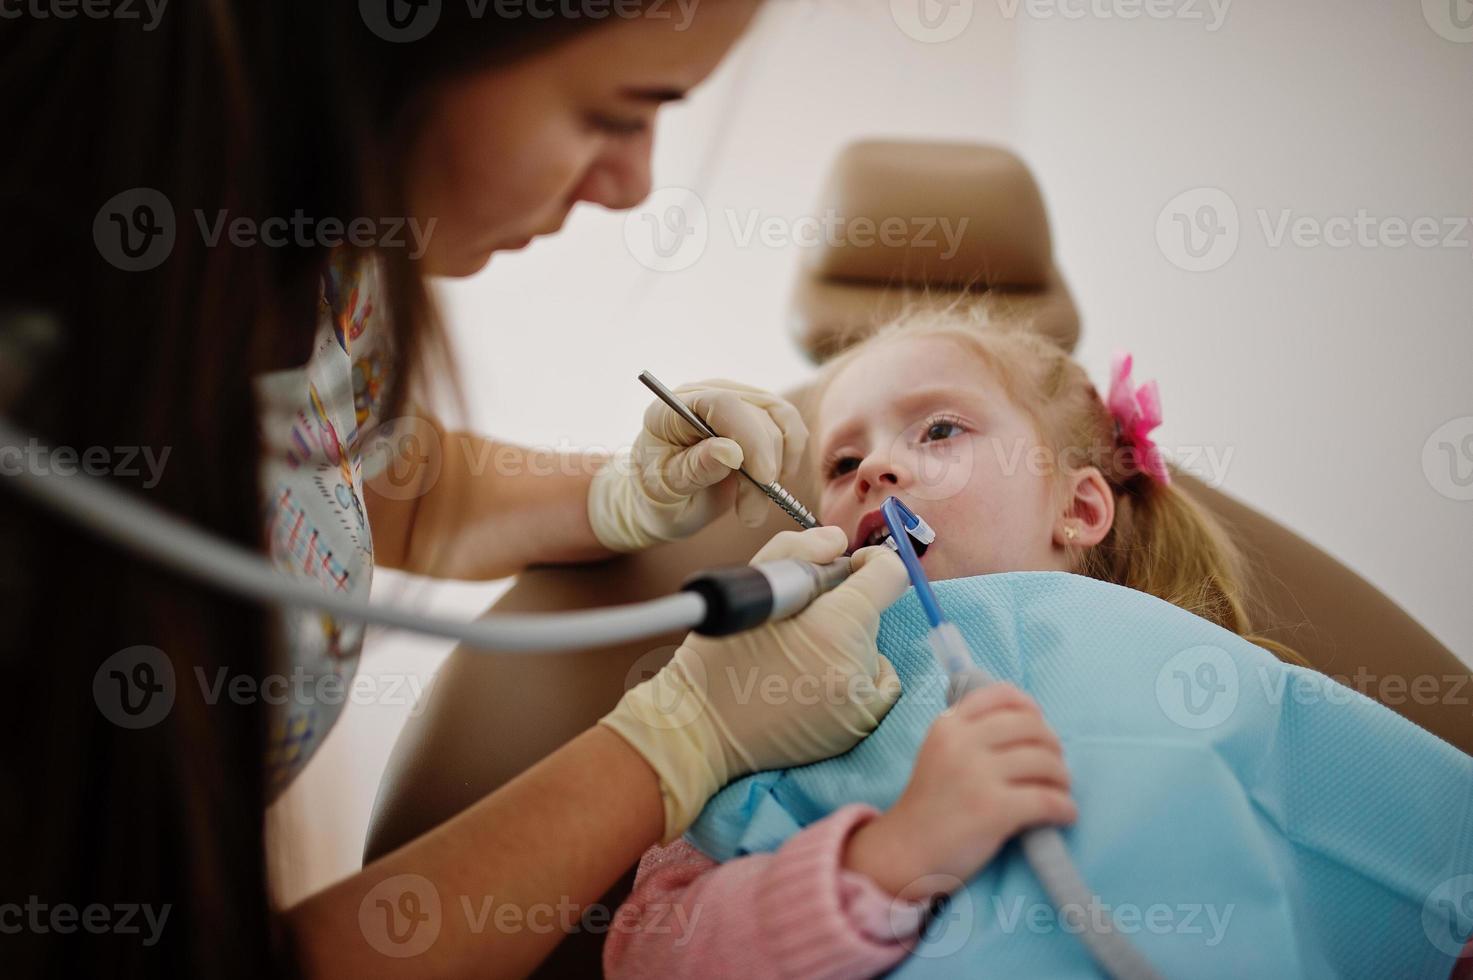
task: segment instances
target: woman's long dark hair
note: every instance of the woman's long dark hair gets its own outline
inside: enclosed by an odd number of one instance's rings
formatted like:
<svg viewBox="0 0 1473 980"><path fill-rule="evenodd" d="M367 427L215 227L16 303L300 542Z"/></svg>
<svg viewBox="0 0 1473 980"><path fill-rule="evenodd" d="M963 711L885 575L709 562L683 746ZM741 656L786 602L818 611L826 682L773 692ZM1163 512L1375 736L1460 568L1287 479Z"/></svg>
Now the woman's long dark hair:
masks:
<svg viewBox="0 0 1473 980"><path fill-rule="evenodd" d="M144 3L128 5L140 18L76 16L0 20L0 358L0 412L54 446L105 451L115 483L232 541L261 547L257 424L250 379L259 371L304 363L316 329L318 284L328 254L321 248L209 247L195 228L194 210L238 216L396 217L406 215L402 165L435 86L456 73L523 55L600 21L561 18L477 19L468 4L444 0L435 30L409 44L384 39L368 27L361 4L347 0L174 0L154 23ZM294 951L268 899L263 833L266 706L203 698L196 671L260 677L280 669L268 613L138 562L17 496L0 476L0 655L8 701L0 709L0 904L0 948L6 976L276 977L296 972ZM148 272L121 270L93 224L104 202L135 187L159 191L175 208L176 240L166 260ZM176 678L174 704L161 721L135 730L119 725L94 682L108 657L141 644L161 651ZM386 411L401 404L415 368L437 348L433 317L419 276L402 250L382 253L397 358ZM155 486L134 446L169 455ZM17 354L28 335L39 352Z"/></svg>

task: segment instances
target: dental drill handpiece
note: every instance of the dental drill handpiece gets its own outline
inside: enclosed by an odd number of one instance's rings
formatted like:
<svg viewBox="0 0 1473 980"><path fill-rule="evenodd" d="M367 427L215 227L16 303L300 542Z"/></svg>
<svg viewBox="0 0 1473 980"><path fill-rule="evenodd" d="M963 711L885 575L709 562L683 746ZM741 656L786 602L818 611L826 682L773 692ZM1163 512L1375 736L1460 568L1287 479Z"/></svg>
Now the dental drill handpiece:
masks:
<svg viewBox="0 0 1473 980"><path fill-rule="evenodd" d="M816 518L796 497L777 482L764 483L756 479L743 467L738 471L758 488L804 529L810 529L819 526ZM708 438L721 438L719 434L694 412L676 395L648 371L643 371L639 376L639 380L683 419Z"/></svg>

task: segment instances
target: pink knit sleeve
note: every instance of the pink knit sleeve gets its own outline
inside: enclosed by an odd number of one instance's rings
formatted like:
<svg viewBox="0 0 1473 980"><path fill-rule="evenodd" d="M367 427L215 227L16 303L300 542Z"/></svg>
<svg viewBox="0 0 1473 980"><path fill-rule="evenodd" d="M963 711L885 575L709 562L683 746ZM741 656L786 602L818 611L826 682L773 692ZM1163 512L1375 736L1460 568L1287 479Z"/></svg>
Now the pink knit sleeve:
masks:
<svg viewBox="0 0 1473 980"><path fill-rule="evenodd" d="M651 977L745 978L753 975L814 978L865 977L888 970L908 952L903 942L917 933L924 918L924 907L896 901L863 876L840 867L844 846L853 831L876 815L875 809L857 804L846 807L798 833L775 853L749 856L718 865L684 841L651 849L642 859L631 898L615 913L604 948L604 968L608 978Z"/></svg>

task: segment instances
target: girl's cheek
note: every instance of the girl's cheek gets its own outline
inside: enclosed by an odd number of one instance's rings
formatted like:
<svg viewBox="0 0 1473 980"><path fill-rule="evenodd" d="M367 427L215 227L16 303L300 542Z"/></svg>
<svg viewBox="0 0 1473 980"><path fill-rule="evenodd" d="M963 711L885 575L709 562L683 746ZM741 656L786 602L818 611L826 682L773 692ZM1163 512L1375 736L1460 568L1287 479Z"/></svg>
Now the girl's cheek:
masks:
<svg viewBox="0 0 1473 980"><path fill-rule="evenodd" d="M978 450L978 439L948 439L925 451L916 453L911 461L912 495L917 500L939 501L953 498L965 492L978 475L978 467L986 462Z"/></svg>

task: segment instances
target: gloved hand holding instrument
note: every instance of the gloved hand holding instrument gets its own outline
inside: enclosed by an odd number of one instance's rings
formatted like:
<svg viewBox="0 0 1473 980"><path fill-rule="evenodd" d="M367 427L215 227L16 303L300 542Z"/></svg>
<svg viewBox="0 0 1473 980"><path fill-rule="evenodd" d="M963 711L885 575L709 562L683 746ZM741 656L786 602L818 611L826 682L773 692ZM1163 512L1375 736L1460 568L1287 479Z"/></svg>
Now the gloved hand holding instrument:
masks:
<svg viewBox="0 0 1473 980"><path fill-rule="evenodd" d="M646 410L643 428L631 447L615 456L595 477L589 493L589 519L598 540L613 551L635 551L659 542L688 536L708 524L729 501L727 479L738 474L746 478L736 486L736 511L743 525L756 526L766 517L769 497L807 528L817 526L811 515L783 490L782 494L797 510L787 505L770 489L783 474L796 471L808 438L807 427L792 404L766 391L729 381L711 381L682 386L673 393L646 371L639 378L661 398Z"/></svg>

